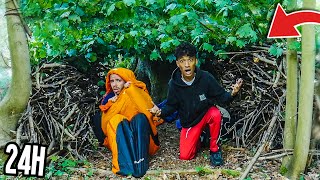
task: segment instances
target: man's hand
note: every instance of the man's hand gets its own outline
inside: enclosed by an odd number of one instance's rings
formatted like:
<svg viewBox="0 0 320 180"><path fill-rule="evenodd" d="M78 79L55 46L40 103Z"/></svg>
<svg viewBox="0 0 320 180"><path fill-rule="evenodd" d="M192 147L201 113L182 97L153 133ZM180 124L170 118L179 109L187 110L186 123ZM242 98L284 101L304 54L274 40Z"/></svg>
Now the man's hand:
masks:
<svg viewBox="0 0 320 180"><path fill-rule="evenodd" d="M241 87L243 82L243 81L241 78L237 80L236 84L232 85L232 91L231 95L234 96L237 94Z"/></svg>
<svg viewBox="0 0 320 180"><path fill-rule="evenodd" d="M152 102L154 106L150 109L147 109L152 115L156 116L160 116L161 114L161 109L159 108Z"/></svg>

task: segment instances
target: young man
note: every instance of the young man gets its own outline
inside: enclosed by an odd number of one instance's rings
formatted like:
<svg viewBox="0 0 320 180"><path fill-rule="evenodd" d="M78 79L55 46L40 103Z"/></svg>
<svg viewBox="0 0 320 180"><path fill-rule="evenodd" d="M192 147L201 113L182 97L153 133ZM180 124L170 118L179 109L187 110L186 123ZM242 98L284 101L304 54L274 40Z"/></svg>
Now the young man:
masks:
<svg viewBox="0 0 320 180"><path fill-rule="evenodd" d="M211 138L210 143L210 159L211 165L216 166L223 164L221 150L218 144L222 120L220 110L214 105L217 103L229 103L239 90L242 84L242 79L240 79L232 87L232 92L227 92L222 88L211 74L196 67L197 61L197 52L195 47L189 43L182 43L177 48L175 52L177 69L175 69L169 82L169 87L166 106L160 109L156 106L149 110L150 112L158 116L165 117L176 111L178 111L182 128L180 136L180 159L185 160L189 160L194 158L199 146L199 138L204 128L205 128L208 124Z"/></svg>
<svg viewBox="0 0 320 180"><path fill-rule="evenodd" d="M148 154L152 155L156 153L159 148L159 143L155 120L158 120L147 109L152 108L153 106L152 100L148 93L146 86L143 82L136 80L134 73L130 70L123 68L117 68L109 71L106 77L106 95L103 100L100 109L103 115L94 122L94 130L99 140L105 146L111 150L112 154L112 171L117 174L122 175L132 175L135 177L140 177L144 175L148 169L149 165Z"/></svg>

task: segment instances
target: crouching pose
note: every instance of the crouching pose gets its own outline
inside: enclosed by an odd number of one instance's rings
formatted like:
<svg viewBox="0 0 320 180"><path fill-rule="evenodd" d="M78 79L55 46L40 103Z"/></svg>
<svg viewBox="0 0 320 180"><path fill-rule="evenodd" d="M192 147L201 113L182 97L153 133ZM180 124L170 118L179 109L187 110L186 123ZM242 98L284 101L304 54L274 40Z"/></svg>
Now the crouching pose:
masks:
<svg viewBox="0 0 320 180"><path fill-rule="evenodd" d="M165 106L160 109L156 106L149 110L156 116L160 116L164 118L176 111L178 111L182 128L180 135L180 159L185 160L189 160L194 158L199 148L199 138L205 127L209 127L210 137L210 160L212 166L218 166L223 164L221 149L218 142L220 134L222 119L220 110L217 108L216 103L224 104L231 101L238 92L242 84L242 79L237 80L236 84L232 86L232 92L228 92L224 90L213 76L209 72L199 69L196 65L198 60L196 56L197 52L196 48L191 43L182 43L177 48L175 53L177 69L173 73L169 83L167 102Z"/></svg>
<svg viewBox="0 0 320 180"><path fill-rule="evenodd" d="M148 155L152 155L156 153L159 148L159 141L156 126L159 119L155 117L147 110L153 107L152 100L147 91L146 86L143 82L136 80L134 73L130 70L123 68L117 68L109 71L106 77L106 94L100 106L101 114L101 122L94 122L94 130L96 135L100 133L100 138L104 146L111 150L112 154L112 171L117 174L122 175L131 175L135 177L140 177L144 175L148 169L149 165Z"/></svg>

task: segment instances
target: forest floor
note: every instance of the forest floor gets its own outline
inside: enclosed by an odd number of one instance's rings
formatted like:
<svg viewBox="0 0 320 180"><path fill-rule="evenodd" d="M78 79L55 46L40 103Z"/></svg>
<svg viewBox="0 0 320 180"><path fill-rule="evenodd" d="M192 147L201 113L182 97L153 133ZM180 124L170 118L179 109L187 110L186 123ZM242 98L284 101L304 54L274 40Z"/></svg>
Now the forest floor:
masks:
<svg viewBox="0 0 320 180"><path fill-rule="evenodd" d="M156 154L150 158L150 167L145 176L141 178L130 177L123 177L115 175L111 172L111 153L105 147L99 147L96 152L91 154L88 159L92 166L93 172L92 176L88 177L90 179L146 179L150 180L155 179L184 179L188 180L199 179L216 179L220 180L227 179L239 179L242 173L247 166L254 154L253 150L241 148L236 148L226 145L222 145L223 149L224 165L219 167L214 167L210 166L209 153L209 148L201 148L197 155L193 160L185 161L179 159L179 132L175 127L175 123L165 123L159 127L160 149ZM246 179L258 179L256 180L265 179L282 180L286 178L280 174L281 158L266 160L258 160L254 165ZM302 175L300 179L312 180L320 178L320 159L312 163L306 174ZM88 174L88 169L81 168L71 176L77 179Z"/></svg>

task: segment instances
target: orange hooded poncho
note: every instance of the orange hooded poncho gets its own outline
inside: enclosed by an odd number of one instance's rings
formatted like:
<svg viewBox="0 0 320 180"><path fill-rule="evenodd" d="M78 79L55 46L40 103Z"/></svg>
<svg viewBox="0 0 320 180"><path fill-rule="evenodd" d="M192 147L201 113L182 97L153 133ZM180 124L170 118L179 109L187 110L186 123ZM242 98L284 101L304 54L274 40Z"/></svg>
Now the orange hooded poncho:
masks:
<svg viewBox="0 0 320 180"><path fill-rule="evenodd" d="M131 70L123 68L116 68L109 71L106 77L106 94L112 93L112 89L110 83L110 74L117 74L126 82L130 81L131 83L128 88L123 88L118 96L117 100L113 102L109 100L105 105L101 105L99 106L102 112L101 126L103 131L106 136L104 141L104 145L108 147L112 151L113 157L113 172L117 173L117 164L116 160L117 154L116 144L114 144L116 136L116 130L119 123L124 119L131 121L132 117L139 113L145 114L149 122L151 128L152 134L150 135L150 139L149 154L154 155L159 148L159 143L157 138L158 133L156 127L157 125L162 123L164 120L155 117L147 110L154 106L154 105L146 87L145 83L137 80L134 74Z"/></svg>

